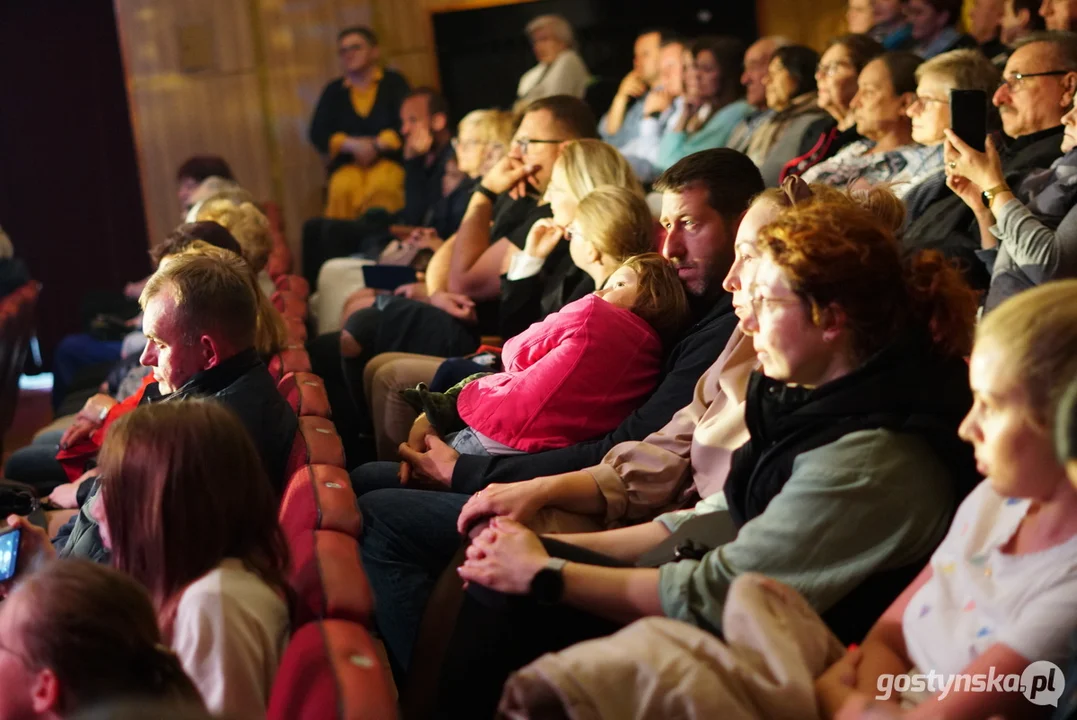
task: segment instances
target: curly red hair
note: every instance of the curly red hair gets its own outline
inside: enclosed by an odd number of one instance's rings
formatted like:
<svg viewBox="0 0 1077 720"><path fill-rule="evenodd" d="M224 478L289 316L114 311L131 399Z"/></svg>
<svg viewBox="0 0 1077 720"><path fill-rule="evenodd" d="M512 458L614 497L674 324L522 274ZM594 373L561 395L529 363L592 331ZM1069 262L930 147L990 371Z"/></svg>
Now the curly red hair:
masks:
<svg viewBox="0 0 1077 720"><path fill-rule="evenodd" d="M774 222L760 230L759 247L783 270L793 291L808 302L814 323L819 323L822 309L837 304L845 314L854 352L861 362L882 349L908 328L922 326L930 335L940 353L950 356L966 356L971 349L978 298L952 263L936 251L926 251L903 258L902 247L887 224L852 200L837 198L784 210Z"/></svg>

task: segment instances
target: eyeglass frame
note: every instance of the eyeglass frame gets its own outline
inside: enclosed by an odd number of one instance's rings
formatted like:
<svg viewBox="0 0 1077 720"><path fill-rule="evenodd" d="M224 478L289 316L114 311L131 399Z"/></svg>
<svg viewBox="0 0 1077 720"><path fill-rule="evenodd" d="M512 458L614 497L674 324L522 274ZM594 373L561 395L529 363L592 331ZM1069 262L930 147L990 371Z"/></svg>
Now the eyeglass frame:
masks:
<svg viewBox="0 0 1077 720"><path fill-rule="evenodd" d="M522 154L527 154L528 147L532 144L559 144L565 142L565 140L557 139L534 139L525 137L523 138L513 138L510 144L510 148L514 146L519 146Z"/></svg>
<svg viewBox="0 0 1077 720"><path fill-rule="evenodd" d="M816 75L821 75L824 77L831 77L836 74L836 70L840 67L846 67L855 74L856 69L852 62L848 60L842 59L826 64L818 63L816 70Z"/></svg>
<svg viewBox="0 0 1077 720"><path fill-rule="evenodd" d="M918 104L926 108L929 103L937 103L949 106L950 102L948 99L944 99L915 95L913 105L917 105Z"/></svg>
<svg viewBox="0 0 1077 720"><path fill-rule="evenodd" d="M354 45L347 45L338 47L337 54L341 56L366 49L366 46L359 44Z"/></svg>
<svg viewBox="0 0 1077 720"><path fill-rule="evenodd" d="M1004 86L1011 92L1018 92L1024 79L1034 77L1057 76L1063 76L1072 72L1077 72L1074 70L1055 70L1032 73L1015 73L1008 79L1004 74L996 91Z"/></svg>
<svg viewBox="0 0 1077 720"><path fill-rule="evenodd" d="M753 315L757 320L761 313L761 308L768 303L781 304L797 304L804 305L806 300L800 296L794 295L792 297L784 298L764 297L756 294L756 287L753 282L753 287L749 287L749 303L752 309Z"/></svg>

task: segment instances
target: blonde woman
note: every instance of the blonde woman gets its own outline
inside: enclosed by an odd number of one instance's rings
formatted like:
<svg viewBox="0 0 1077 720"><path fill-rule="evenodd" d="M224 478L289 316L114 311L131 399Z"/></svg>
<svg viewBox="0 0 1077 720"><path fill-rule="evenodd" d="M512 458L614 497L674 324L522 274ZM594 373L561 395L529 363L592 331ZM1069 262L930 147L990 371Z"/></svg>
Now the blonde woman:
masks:
<svg viewBox="0 0 1077 720"><path fill-rule="evenodd" d="M235 202L227 196L211 197L203 202L195 214L194 221L214 221L229 230L238 242L243 252L243 256L257 275L260 288L266 296L271 296L277 289L265 269L273 244L269 222L265 215L251 201Z"/></svg>

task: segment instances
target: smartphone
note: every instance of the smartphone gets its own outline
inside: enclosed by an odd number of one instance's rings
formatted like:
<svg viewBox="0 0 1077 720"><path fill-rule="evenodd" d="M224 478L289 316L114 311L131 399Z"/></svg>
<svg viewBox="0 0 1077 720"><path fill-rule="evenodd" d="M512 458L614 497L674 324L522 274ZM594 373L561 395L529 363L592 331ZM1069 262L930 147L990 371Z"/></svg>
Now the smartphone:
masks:
<svg viewBox="0 0 1077 720"><path fill-rule="evenodd" d="M18 553L21 534L21 529L8 529L0 534L0 583L9 580L15 575L17 564Z"/></svg>
<svg viewBox="0 0 1077 720"><path fill-rule="evenodd" d="M417 281L416 271L412 268L407 266L379 265L370 265L362 268L366 287L377 290L393 291L400 286Z"/></svg>
<svg viewBox="0 0 1077 720"><path fill-rule="evenodd" d="M951 90L949 95L950 105L950 126L952 131L968 145L979 152L984 152L987 132L986 124L987 116L987 96L983 90Z"/></svg>

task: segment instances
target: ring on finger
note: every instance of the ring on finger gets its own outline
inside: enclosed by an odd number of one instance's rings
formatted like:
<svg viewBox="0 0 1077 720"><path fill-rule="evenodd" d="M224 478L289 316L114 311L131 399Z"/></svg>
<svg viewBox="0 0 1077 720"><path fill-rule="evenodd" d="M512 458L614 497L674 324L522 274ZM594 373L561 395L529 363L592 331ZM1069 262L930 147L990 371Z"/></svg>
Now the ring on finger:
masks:
<svg viewBox="0 0 1077 720"><path fill-rule="evenodd" d="M954 161L949 161L948 166L951 170L956 168L958 162Z"/></svg>

